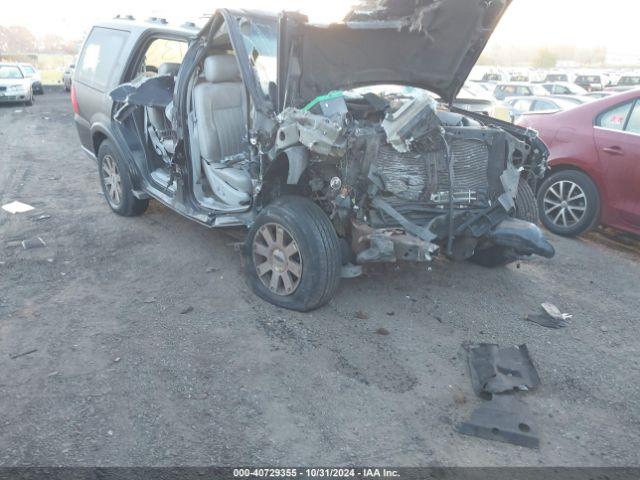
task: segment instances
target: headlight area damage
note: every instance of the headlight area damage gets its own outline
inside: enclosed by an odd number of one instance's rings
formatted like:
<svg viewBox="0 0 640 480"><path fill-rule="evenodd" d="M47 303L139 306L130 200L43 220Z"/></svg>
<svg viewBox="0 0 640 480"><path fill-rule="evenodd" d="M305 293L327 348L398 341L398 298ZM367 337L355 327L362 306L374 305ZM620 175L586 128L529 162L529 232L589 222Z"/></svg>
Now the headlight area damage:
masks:
<svg viewBox="0 0 640 480"><path fill-rule="evenodd" d="M432 97L379 96L371 93L347 96L335 93L316 100L303 109L286 108L278 117L279 125L273 156L287 155L290 167L289 177L305 170L312 198L327 211L339 236L349 239L357 264L405 261L430 261L435 253L443 249L447 256L459 260L471 258L477 252L501 246L504 254L513 256L536 254L551 258L555 252L535 224L517 218L517 199L524 185L543 174L548 151L533 132L510 126L485 125L468 115L438 109Z"/></svg>

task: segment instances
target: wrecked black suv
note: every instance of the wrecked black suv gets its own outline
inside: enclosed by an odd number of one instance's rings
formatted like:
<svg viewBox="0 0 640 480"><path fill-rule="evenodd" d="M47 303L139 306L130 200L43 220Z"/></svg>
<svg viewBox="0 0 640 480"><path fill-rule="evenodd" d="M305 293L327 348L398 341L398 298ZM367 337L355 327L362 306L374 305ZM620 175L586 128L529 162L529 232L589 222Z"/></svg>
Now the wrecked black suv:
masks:
<svg viewBox="0 0 640 480"><path fill-rule="evenodd" d="M533 188L546 169L547 149L534 132L478 114L438 104L433 98L452 103L510 0L415 0L402 2L382 1L351 12L343 23L324 26L311 24L299 13L270 14L226 9L217 11L201 31L172 28L161 22L138 23L123 19L94 28L84 45L74 79L72 97L84 149L97 158L103 191L112 210L121 215L142 214L150 196L183 215L209 227L247 226L246 275L256 294L277 305L306 312L331 300L342 276L357 276L367 264L385 262L429 262L437 254L490 266L503 265L522 255L554 256L554 251L535 224L538 216ZM189 43L183 54L174 59L149 53L150 46L159 41ZM95 38L94 32L112 42L104 49ZM90 85L103 71L101 86Z"/></svg>

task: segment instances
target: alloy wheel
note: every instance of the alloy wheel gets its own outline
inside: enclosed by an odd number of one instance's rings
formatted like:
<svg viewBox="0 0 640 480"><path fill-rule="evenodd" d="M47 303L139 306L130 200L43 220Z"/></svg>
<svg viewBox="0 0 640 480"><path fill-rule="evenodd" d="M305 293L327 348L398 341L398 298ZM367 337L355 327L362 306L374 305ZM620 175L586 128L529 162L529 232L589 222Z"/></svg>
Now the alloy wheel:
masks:
<svg viewBox="0 0 640 480"><path fill-rule="evenodd" d="M110 155L105 155L103 158L101 171L102 179L109 202L115 207L118 207L121 203L123 194L122 181L115 159Z"/></svg>
<svg viewBox="0 0 640 480"><path fill-rule="evenodd" d="M267 223L258 229L254 237L252 247L254 263L258 277L264 286L277 295L286 296L293 294L300 284L302 273L302 259L297 243L289 231L277 223Z"/></svg>
<svg viewBox="0 0 640 480"><path fill-rule="evenodd" d="M587 198L582 188L575 182L568 180L560 180L549 187L545 193L543 201L544 215L555 225L561 228L568 228L573 226L580 222L585 216L587 209Z"/></svg>

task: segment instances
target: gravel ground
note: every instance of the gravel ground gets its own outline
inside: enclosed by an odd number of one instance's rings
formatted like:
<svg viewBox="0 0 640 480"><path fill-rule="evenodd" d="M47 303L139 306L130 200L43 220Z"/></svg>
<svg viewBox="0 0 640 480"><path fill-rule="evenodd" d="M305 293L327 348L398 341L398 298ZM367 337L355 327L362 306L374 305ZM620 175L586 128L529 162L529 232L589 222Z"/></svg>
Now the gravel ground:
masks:
<svg viewBox="0 0 640 480"><path fill-rule="evenodd" d="M99 191L96 166L80 151L67 94L50 90L31 107L0 106L0 204L20 199L37 209L14 216L0 210L0 465L147 465L362 465L427 466L446 465L615 466L640 465L640 347L639 241L595 234L579 241L552 237L557 253L555 260L535 259L496 270L438 260L430 272L420 266L395 269L344 282L336 298L327 307L309 314L291 313L260 301L244 284L235 236L196 225L154 202L140 218L128 219L112 215ZM459 435L453 428L481 403L471 390L463 345L478 342L528 345L543 386L524 396L541 431L541 448L534 450ZM569 328L551 331L523 319L548 300L574 315ZM16 241L39 236L47 243L45 248L24 250Z"/></svg>

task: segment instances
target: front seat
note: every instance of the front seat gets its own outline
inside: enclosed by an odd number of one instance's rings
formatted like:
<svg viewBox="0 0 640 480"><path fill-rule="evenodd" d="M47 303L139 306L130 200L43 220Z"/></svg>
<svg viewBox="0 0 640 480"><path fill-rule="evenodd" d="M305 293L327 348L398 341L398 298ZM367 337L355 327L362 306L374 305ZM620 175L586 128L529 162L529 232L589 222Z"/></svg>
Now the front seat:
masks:
<svg viewBox="0 0 640 480"><path fill-rule="evenodd" d="M147 107L147 116L149 124L148 129L149 137L157 153L162 156L166 163L168 162L167 153L171 155L174 153L175 147L173 140L170 134L171 130L171 125L168 120L169 116L165 108L159 107ZM167 62L161 64L158 68L157 76L167 75L176 76L180 68L181 63L171 63Z"/></svg>
<svg viewBox="0 0 640 480"><path fill-rule="evenodd" d="M193 93L193 99L195 114L197 121L197 133L203 169L213 192L222 200L230 205L243 205L249 202L252 188L251 178L247 171L227 166L223 160L248 151L247 134L247 110L245 88L241 79L236 57L232 55L214 55L206 58L204 62L204 73L205 81L195 86Z"/></svg>

